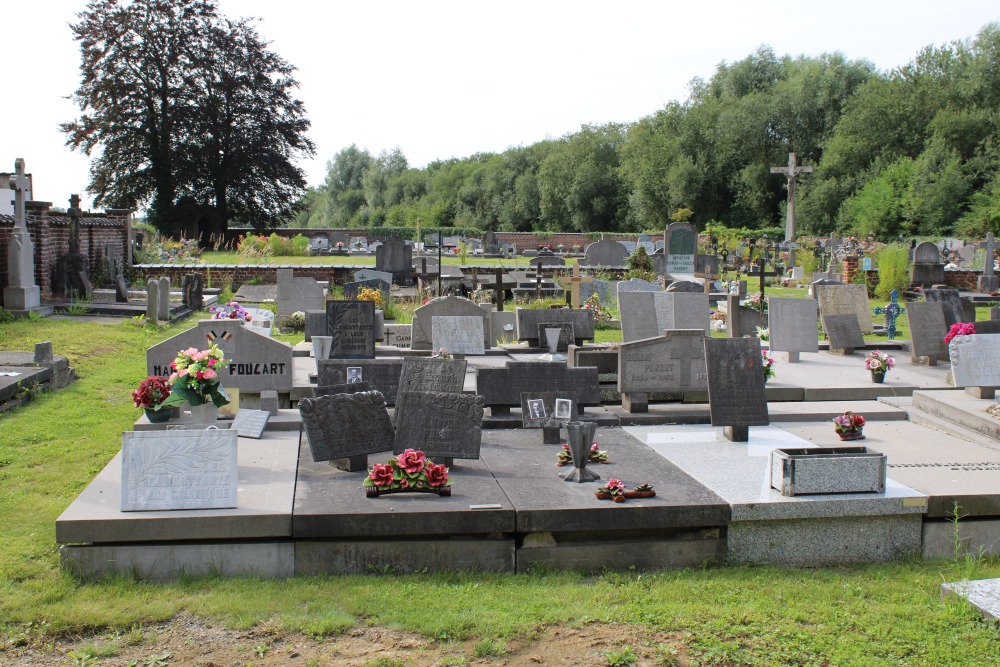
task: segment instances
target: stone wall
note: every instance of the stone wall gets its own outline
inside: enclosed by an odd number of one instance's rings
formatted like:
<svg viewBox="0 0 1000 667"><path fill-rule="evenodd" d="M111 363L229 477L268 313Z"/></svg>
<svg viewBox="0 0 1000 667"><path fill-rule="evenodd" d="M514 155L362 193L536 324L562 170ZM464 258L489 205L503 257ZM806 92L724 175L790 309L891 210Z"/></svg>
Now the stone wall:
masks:
<svg viewBox="0 0 1000 667"><path fill-rule="evenodd" d="M51 203L31 201L26 203L26 223L34 247L35 281L43 295L51 295L51 277L57 258L68 251L70 218L62 213L50 213ZM103 214L84 213L80 221L79 233L80 241L80 252L88 257L92 274L105 246L110 244L114 255L121 266L124 259L129 257L131 211L112 209ZM14 230L14 217L9 215L0 215L0 285L8 285L7 249Z"/></svg>
<svg viewBox="0 0 1000 667"><path fill-rule="evenodd" d="M333 280L336 285L353 280L353 272L361 269L374 267L355 266L337 267L325 265L226 265L180 264L170 264L144 264L135 266L138 284L143 285L151 278L169 277L172 286L179 286L184 275L197 272L202 275L205 287L218 288L229 285L234 292L244 284L252 280L265 284L277 284L277 269L282 268L293 269L296 277L311 277L319 281Z"/></svg>

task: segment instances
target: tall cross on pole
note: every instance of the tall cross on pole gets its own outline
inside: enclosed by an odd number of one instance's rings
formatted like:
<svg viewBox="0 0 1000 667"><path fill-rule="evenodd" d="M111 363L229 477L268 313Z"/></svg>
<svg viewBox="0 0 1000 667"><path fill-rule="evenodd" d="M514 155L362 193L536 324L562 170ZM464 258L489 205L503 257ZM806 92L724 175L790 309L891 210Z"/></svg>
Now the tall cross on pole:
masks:
<svg viewBox="0 0 1000 667"><path fill-rule="evenodd" d="M29 181L25 173L25 164L23 158L16 158L15 163L15 173L9 176L9 189L14 190L15 196L14 208L15 220L16 231L27 232L25 208L25 195L29 188Z"/></svg>
<svg viewBox="0 0 1000 667"><path fill-rule="evenodd" d="M581 284L593 282L593 278L588 276L580 276L579 271L579 264L574 264L572 277L568 279L572 286L572 306L575 310L581 308Z"/></svg>
<svg viewBox="0 0 1000 667"><path fill-rule="evenodd" d="M774 174L780 173L785 175L787 179L787 197L785 243L794 242L796 237L795 222L795 187L797 175L801 173L812 173L813 167L809 166L797 166L796 153L789 153L788 167L771 167L770 172ZM794 250L792 250L789 259L789 264L794 266Z"/></svg>

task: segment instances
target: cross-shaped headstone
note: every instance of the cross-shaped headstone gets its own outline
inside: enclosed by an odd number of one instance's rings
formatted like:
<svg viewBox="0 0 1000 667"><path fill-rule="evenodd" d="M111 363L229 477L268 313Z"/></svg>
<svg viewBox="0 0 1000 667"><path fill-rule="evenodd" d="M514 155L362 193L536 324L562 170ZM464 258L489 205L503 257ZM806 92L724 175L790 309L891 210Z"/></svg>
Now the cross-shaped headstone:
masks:
<svg viewBox="0 0 1000 667"><path fill-rule="evenodd" d="M873 309L874 314L879 315L884 314L888 340L894 340L897 332L896 325L896 318L907 311L898 304L898 291L894 289L890 295L890 302L886 307L878 306Z"/></svg>
<svg viewBox="0 0 1000 667"><path fill-rule="evenodd" d="M503 274L503 269L498 266L495 270L495 281L493 285L490 289L494 292L495 299L497 307L497 311L502 312L505 294L502 278Z"/></svg>
<svg viewBox="0 0 1000 667"><path fill-rule="evenodd" d="M427 283L427 279L434 274L427 272L427 262L426 258L421 258L421 271L417 273L417 277L420 279L421 283ZM440 270L440 264L439 266L439 272ZM421 284L421 289L423 286Z"/></svg>
<svg viewBox="0 0 1000 667"><path fill-rule="evenodd" d="M27 232L25 209L25 194L30 187L30 183L25 173L25 165L23 157L15 159L15 173L9 176L9 188L15 192L15 205L14 207L16 231Z"/></svg>
<svg viewBox="0 0 1000 667"><path fill-rule="evenodd" d="M69 199L70 207L67 211L70 221L69 246L69 253L74 254L79 252L79 224L82 213L80 206L80 196L74 193Z"/></svg>
<svg viewBox="0 0 1000 667"><path fill-rule="evenodd" d="M579 271L579 264L574 264L572 277L568 279L572 286L572 306L575 310L581 308L580 296L581 298L580 290L581 284L593 282L593 278L588 276L580 276Z"/></svg>
<svg viewBox="0 0 1000 667"><path fill-rule="evenodd" d="M797 166L795 153L789 153L788 163L787 167L771 167L770 172L784 174L787 179L787 190L788 194L786 214L786 223L785 242L794 241L796 237L795 226L795 184L797 175L801 173L809 173L813 171L813 167L809 166Z"/></svg>

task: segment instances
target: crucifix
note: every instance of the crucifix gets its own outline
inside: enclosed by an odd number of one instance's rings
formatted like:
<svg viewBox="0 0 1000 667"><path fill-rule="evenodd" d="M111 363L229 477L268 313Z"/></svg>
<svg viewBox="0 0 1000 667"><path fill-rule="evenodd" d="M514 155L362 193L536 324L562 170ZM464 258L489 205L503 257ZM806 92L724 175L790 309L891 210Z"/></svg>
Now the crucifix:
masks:
<svg viewBox="0 0 1000 667"><path fill-rule="evenodd" d="M795 153L789 153L788 167L771 167L770 172L776 174L784 174L787 179L787 196L786 219L785 242L792 242L796 239L795 220L795 185L797 175L801 173L812 173L813 167L809 166L797 166ZM794 248L790 253L789 265L794 265Z"/></svg>
<svg viewBox="0 0 1000 667"><path fill-rule="evenodd" d="M422 290L424 285L428 283L428 279L432 274L427 271L427 258L421 258L421 271L416 275L420 281L419 288L421 292L421 299L422 297ZM439 266L439 275L440 273L440 264Z"/></svg>
<svg viewBox="0 0 1000 667"><path fill-rule="evenodd" d="M16 231L23 232L27 232L25 209L25 193L28 191L30 183L25 173L25 164L23 158L17 158L15 161L15 173L10 175L9 180L9 188L15 192L14 210L15 224Z"/></svg>
<svg viewBox="0 0 1000 667"><path fill-rule="evenodd" d="M69 201L70 207L67 212L70 219L69 246L69 254L75 254L79 252L79 224L82 213L80 206L80 197L76 194L72 194Z"/></svg>
<svg viewBox="0 0 1000 667"><path fill-rule="evenodd" d="M572 295L572 306L575 310L581 308L580 295L581 284L593 282L593 278L588 276L580 276L579 271L579 264L574 264L572 277L567 280L571 283Z"/></svg>
<svg viewBox="0 0 1000 667"><path fill-rule="evenodd" d="M17 158L15 162L15 173L10 175L7 180L7 187L14 190L15 196L14 206L15 224L8 246L8 285L3 292L3 305L6 310L30 310L40 306L40 288L35 283L35 272L33 246L27 227L25 208L25 198L30 186L30 182L25 173L25 164L23 158Z"/></svg>

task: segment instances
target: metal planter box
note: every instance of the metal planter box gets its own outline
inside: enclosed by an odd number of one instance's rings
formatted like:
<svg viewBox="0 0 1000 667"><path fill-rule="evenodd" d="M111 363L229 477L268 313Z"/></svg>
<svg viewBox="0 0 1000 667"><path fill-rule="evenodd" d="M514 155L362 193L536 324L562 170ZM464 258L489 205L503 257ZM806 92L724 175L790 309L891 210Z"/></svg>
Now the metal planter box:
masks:
<svg viewBox="0 0 1000 667"><path fill-rule="evenodd" d="M815 494L865 493L884 493L886 476L887 460L885 455L865 447L838 447L830 448L775 449L771 453L771 487L788 496Z"/></svg>

